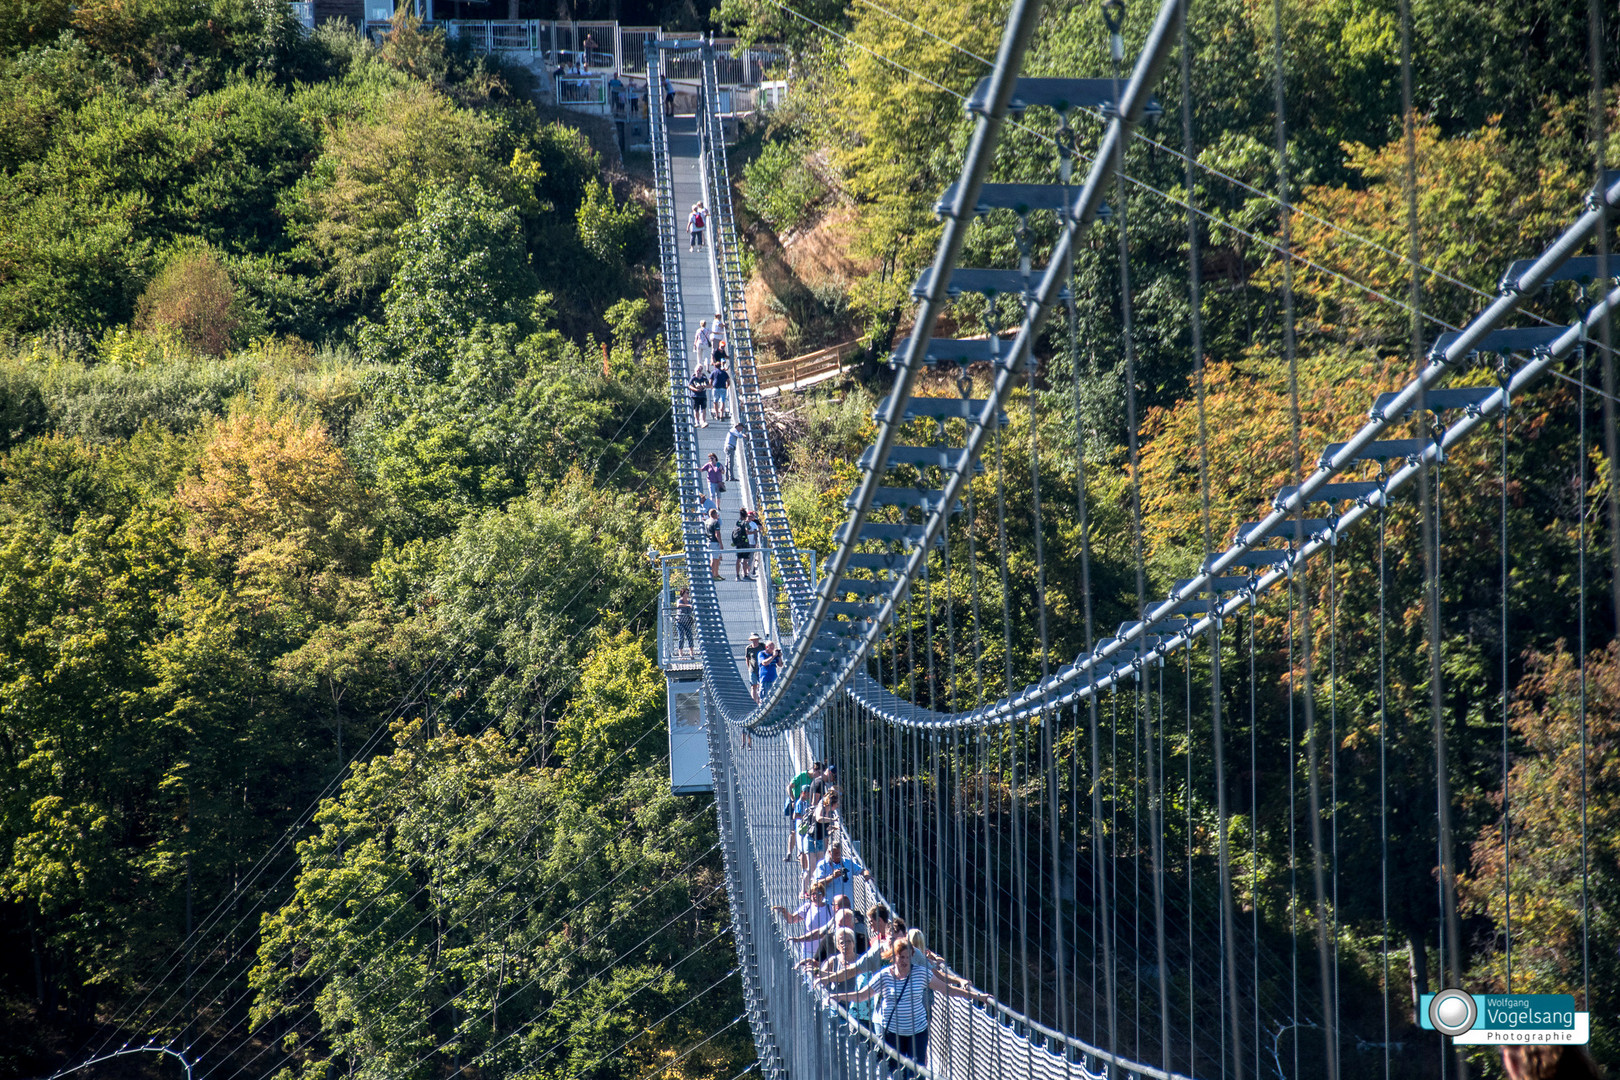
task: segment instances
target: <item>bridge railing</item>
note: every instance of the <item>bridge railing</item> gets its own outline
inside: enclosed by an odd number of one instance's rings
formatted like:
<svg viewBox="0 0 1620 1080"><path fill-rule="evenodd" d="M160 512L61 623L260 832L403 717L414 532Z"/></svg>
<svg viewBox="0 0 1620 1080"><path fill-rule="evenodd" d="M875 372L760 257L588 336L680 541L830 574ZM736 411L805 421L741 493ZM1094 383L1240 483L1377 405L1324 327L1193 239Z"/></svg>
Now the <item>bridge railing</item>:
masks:
<svg viewBox="0 0 1620 1080"><path fill-rule="evenodd" d="M814 590L794 555L795 546L766 429L760 382L745 295L746 283L731 194L728 163L724 149L724 129L718 110L720 83L714 50L703 51L704 108L700 113L704 169L710 212L713 255L717 265L720 297L726 320L736 378L738 412L748 428L747 454L754 506L761 516L766 544L771 550L781 576L789 618L783 625L791 626L797 639Z"/></svg>
<svg viewBox="0 0 1620 1080"><path fill-rule="evenodd" d="M431 25L442 27L449 38L464 42L478 51L500 54L522 54L551 66L561 64L573 74L596 73L645 76L650 54L660 40L693 37L646 26L625 26L609 21L437 19ZM734 40L718 39L714 42L719 80L722 87L758 87L781 69L787 58L784 51L769 46L738 48ZM702 79L702 62L695 57L671 57L661 73L671 78L696 82ZM313 10L311 0L295 0L293 8Z"/></svg>

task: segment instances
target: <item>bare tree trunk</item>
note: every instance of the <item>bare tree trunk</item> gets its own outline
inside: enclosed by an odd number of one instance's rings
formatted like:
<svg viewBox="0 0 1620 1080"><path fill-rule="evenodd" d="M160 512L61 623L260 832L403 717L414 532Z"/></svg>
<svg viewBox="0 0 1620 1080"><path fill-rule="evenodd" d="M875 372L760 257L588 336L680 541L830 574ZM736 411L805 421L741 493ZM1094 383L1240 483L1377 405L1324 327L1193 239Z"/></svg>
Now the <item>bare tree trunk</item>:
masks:
<svg viewBox="0 0 1620 1080"><path fill-rule="evenodd" d="M1421 930L1408 930L1409 952L1409 968L1412 1006L1415 1015L1420 1003L1421 995L1429 991L1427 955Z"/></svg>

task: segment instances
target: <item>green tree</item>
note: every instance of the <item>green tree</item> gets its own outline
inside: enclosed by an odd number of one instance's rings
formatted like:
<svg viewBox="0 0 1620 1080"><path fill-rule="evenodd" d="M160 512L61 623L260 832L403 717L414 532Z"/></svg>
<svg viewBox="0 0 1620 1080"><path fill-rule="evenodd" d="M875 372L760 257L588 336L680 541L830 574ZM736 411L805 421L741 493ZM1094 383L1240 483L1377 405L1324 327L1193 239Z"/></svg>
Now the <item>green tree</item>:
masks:
<svg viewBox="0 0 1620 1080"><path fill-rule="evenodd" d="M456 347L479 322L532 327L532 306L537 284L524 246L520 218L474 178L464 186L450 185L425 190L418 199L415 218L397 230L398 260L391 284L383 296L383 324L366 330L363 340L367 353L378 360L403 363L428 379L442 378L448 371Z"/></svg>
<svg viewBox="0 0 1620 1080"><path fill-rule="evenodd" d="M499 122L489 116L456 106L449 98L420 83L406 83L359 117L348 119L327 136L323 154L306 177L284 197L296 232L330 276L332 289L340 296L370 298L382 290L395 266L397 231L415 218L422 194L437 188L461 188L476 178L483 192L508 194L515 201L525 190L495 154L501 139Z"/></svg>
<svg viewBox="0 0 1620 1080"><path fill-rule="evenodd" d="M296 1025L285 1040L291 1076L320 1077L334 1066L359 1077L429 1077L455 1062L474 1063L482 1075L578 1075L604 1079L640 1076L653 1062L723 1025L737 1005L735 983L696 1001L668 1026L648 1027L730 968L729 948L709 941L729 919L717 883L712 816L670 794L662 770L630 771L616 790L576 798L562 773L530 768L521 749L494 732L475 738L429 732L421 721L396 725L394 751L359 768L317 815L315 833L299 845L300 870L293 900L267 917L252 979L254 1022L261 1027L282 1016ZM734 1070L752 1052L744 1037L717 1039L696 1069Z"/></svg>
<svg viewBox="0 0 1620 1080"><path fill-rule="evenodd" d="M611 266L620 267L640 254L642 237L646 230L645 215L640 207L629 201L619 204L608 186L595 178L586 184L584 199L576 214L581 245L595 257Z"/></svg>

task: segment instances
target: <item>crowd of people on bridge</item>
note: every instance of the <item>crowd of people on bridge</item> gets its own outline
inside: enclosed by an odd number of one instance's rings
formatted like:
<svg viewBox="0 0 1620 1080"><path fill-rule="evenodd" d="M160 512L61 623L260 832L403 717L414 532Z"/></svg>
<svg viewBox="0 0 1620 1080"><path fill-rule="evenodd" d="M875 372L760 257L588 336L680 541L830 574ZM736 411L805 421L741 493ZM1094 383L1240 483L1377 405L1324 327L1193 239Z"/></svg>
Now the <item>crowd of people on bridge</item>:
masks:
<svg viewBox="0 0 1620 1080"><path fill-rule="evenodd" d="M696 362L688 381L695 426L707 428L711 418L718 420L733 419L730 404L731 374L727 336L721 316L716 314L712 330L707 319L702 320L694 338L693 356Z"/></svg>
<svg viewBox="0 0 1620 1080"><path fill-rule="evenodd" d="M783 814L790 824L788 850L782 861L799 863L801 903L793 910L778 904L775 909L789 927L803 931L788 934L808 978L827 993L829 1001L848 1006L849 1014L899 1055L926 1067L928 1054L929 1008L934 992L988 1004L991 997L948 968L942 958L927 949L923 931L909 927L882 903L874 902L857 915L855 882L872 880L870 871L856 858L842 827L842 795L837 766L817 762L787 782Z"/></svg>

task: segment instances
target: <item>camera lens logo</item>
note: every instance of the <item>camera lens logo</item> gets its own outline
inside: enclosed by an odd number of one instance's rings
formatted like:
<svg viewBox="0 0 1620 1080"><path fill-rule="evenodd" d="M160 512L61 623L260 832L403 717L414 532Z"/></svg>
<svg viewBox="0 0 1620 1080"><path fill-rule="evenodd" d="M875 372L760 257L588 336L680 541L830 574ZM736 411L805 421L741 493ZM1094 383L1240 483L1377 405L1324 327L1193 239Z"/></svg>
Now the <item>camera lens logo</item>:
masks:
<svg viewBox="0 0 1620 1080"><path fill-rule="evenodd" d="M1472 1029L1478 1018L1478 1006L1473 996L1456 989L1448 989L1434 995L1429 1004L1429 1020L1435 1029L1448 1036L1464 1035Z"/></svg>

